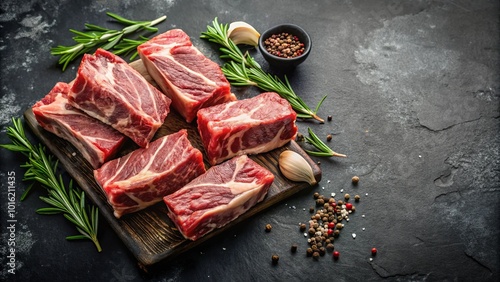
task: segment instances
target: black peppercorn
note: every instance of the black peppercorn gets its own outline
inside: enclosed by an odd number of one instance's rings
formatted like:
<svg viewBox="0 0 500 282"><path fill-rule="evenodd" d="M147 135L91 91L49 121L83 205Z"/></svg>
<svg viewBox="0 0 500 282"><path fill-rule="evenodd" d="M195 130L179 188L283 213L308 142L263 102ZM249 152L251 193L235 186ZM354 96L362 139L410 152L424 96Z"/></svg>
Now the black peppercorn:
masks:
<svg viewBox="0 0 500 282"><path fill-rule="evenodd" d="M266 232L270 232L272 228L272 225L270 224L266 224L265 229Z"/></svg>
<svg viewBox="0 0 500 282"><path fill-rule="evenodd" d="M291 247L291 251L292 253L296 253L298 246L297 244L293 244Z"/></svg>
<svg viewBox="0 0 500 282"><path fill-rule="evenodd" d="M312 255L315 260L318 260L320 256L320 253L318 251L314 251Z"/></svg>

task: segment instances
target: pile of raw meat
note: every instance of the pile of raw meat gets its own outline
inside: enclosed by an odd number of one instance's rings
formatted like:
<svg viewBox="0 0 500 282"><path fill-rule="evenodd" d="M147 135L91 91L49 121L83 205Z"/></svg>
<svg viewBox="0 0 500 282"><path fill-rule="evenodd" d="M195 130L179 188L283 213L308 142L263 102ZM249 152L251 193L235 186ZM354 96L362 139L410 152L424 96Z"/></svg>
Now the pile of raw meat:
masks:
<svg viewBox="0 0 500 282"><path fill-rule="evenodd" d="M138 72L121 58L101 48L93 54L84 55L77 72L75 80L68 84L60 82L41 100L31 107L40 126L56 135L69 141L94 168L94 178L106 195L116 217L141 210L163 200L168 208L168 214L185 238L195 240L203 236L212 230L224 226L264 199L274 179L273 174L246 156L267 152L282 146L294 138L297 132L296 115L287 101L275 93L267 92L246 100L237 100L219 66L201 53L192 43L188 35L180 29L173 29L157 36L137 48L146 70L161 90L154 87ZM155 135L168 117L170 106L189 123L196 121L205 152L192 147L186 129L164 136ZM132 140L140 147L125 156L116 157L126 139Z"/></svg>

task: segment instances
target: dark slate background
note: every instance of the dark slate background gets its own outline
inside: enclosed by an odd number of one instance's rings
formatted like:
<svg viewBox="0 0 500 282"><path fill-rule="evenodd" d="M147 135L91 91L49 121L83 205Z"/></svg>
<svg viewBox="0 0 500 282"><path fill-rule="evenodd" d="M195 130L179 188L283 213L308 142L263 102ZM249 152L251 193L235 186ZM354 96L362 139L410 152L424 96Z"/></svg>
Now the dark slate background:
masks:
<svg viewBox="0 0 500 282"><path fill-rule="evenodd" d="M109 10L131 19L150 20L166 14L168 19L159 25L160 32L173 28L183 28L204 54L219 62L217 47L198 38L216 16L222 24L243 19L260 31L280 23L291 22L299 25L309 32L313 42L313 50L308 60L288 75L294 90L313 108L324 94L327 98L318 113L325 118L330 114L334 120L324 123L298 121L300 131L305 134L309 126L322 138L331 133L334 139L328 144L336 151L349 155L348 159L316 158L323 170L323 179L318 185L287 199L221 235L146 274L139 269L135 259L105 222L101 220L99 238L104 250L99 254L88 241L67 242L65 236L75 234L74 227L61 216L40 216L34 211L44 205L37 197L46 194L39 186L24 203L18 199L28 184L22 182L23 169L19 166L25 161L19 154L0 149L1 280L16 281L367 281L375 280L400 281L497 281L500 277L500 236L499 67L499 1L472 1L460 0L420 1L327 0L317 1L182 1L178 0L126 1L17 1L11 0L0 3L1 45L0 143L9 143L5 131L12 117L21 117L24 111L47 93L57 81L71 81L79 62L72 63L65 73L56 64L57 58L50 55L51 46L71 44L69 28L82 29L85 22L115 27L104 14ZM313 192L340 195L342 190L352 195L359 194L362 198L335 245L342 255L338 261L333 261L330 254L315 261L305 256L306 241L297 224L308 221ZM16 275L7 274L7 173L16 172ZM255 88L233 89L240 99L260 93ZM349 181L354 174L360 177L359 186L352 186ZM270 264L273 253L281 257L277 266ZM378 255L370 262L372 246L378 249ZM263 232L266 223L274 225L271 233ZM300 250L292 255L289 249L294 242ZM257 51L253 56L268 69Z"/></svg>

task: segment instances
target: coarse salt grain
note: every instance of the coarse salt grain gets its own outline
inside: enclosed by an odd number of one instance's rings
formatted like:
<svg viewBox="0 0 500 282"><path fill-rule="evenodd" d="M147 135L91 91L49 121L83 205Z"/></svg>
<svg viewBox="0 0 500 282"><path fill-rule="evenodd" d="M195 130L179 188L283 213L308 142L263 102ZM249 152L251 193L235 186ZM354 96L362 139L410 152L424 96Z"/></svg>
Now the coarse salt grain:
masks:
<svg viewBox="0 0 500 282"><path fill-rule="evenodd" d="M356 234L354 233L352 233L352 238L355 239L356 238Z"/></svg>

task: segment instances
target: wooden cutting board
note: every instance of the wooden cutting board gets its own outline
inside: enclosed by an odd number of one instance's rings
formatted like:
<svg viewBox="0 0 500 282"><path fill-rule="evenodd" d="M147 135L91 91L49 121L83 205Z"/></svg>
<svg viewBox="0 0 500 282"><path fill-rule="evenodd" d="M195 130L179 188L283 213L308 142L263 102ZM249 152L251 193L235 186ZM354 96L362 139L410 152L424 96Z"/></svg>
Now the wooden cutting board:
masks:
<svg viewBox="0 0 500 282"><path fill-rule="evenodd" d="M39 126L31 109L27 109L24 114L25 120L32 131L49 150L57 157L64 168L84 191L94 204L98 206L101 214L137 259L140 264L146 268L162 261L170 259L200 244L269 207L281 201L310 185L304 182L294 182L287 179L280 173L278 166L278 159L281 152L285 150L292 150L303 156L312 167L318 183L321 178L321 169L309 157L295 141L291 141L286 145L267 153L249 156L255 161L268 169L275 175L275 179L265 199L232 222L221 228L214 231L195 241L185 239L176 228L173 222L168 218L166 205L162 202L136 213L126 215L119 219L114 217L112 208L107 202L106 196L93 177L93 168L70 143L45 130ZM201 150L206 156L195 122L189 124L178 114L173 109L167 117L164 123L153 139L176 132L183 128L187 129L189 138L193 146ZM147 78L155 86L140 60L130 63L137 70ZM139 147L128 139L118 156L124 155ZM205 156L204 160L207 168L210 166Z"/></svg>

